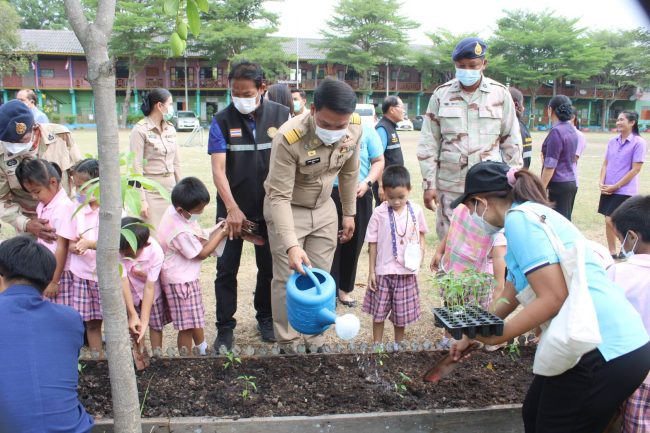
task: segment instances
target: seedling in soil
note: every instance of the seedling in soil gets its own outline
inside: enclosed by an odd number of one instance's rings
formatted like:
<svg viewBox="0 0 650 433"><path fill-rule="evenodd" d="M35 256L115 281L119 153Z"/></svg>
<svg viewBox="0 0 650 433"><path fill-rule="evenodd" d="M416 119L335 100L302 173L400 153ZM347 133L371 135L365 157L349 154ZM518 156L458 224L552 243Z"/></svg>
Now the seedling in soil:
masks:
<svg viewBox="0 0 650 433"><path fill-rule="evenodd" d="M402 372L399 372L400 380L399 382L394 384L395 391L396 391L398 395L402 398L404 398L404 394L408 391L407 384L411 382L411 378Z"/></svg>
<svg viewBox="0 0 650 433"><path fill-rule="evenodd" d="M512 360L515 361L520 358L521 354L520 350L519 345L516 340L507 346L508 353Z"/></svg>
<svg viewBox="0 0 650 433"><path fill-rule="evenodd" d="M155 373L153 373L147 385L147 387L143 396L143 398L140 410L140 416L142 417L144 410L146 401L148 396L151 383L155 375Z"/></svg>
<svg viewBox="0 0 650 433"><path fill-rule="evenodd" d="M251 398L251 391L257 392L256 384L254 380L256 376L240 375L237 379L243 381L244 388L241 395L244 400Z"/></svg>
<svg viewBox="0 0 650 433"><path fill-rule="evenodd" d="M376 366L381 367L384 365L384 360L388 358L388 355L385 350L384 346L380 344L375 347L374 351L376 355L375 360Z"/></svg>
<svg viewBox="0 0 650 433"><path fill-rule="evenodd" d="M86 368L86 364L82 363L83 362L78 362L78 373L81 374L82 374L84 369Z"/></svg>
<svg viewBox="0 0 650 433"><path fill-rule="evenodd" d="M226 361L223 366L223 369L226 370L231 367L236 369L236 365L241 365L241 358L235 356L233 352L231 351L226 353Z"/></svg>

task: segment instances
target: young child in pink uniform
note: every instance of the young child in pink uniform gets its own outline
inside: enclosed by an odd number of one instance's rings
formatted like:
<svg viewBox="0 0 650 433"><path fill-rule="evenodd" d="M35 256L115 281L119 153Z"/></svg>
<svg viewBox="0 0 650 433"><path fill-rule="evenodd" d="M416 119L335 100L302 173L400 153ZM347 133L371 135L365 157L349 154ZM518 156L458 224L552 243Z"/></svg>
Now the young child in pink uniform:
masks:
<svg viewBox="0 0 650 433"><path fill-rule="evenodd" d="M161 247L155 239L150 236L150 230L140 218L126 217L121 220L122 229L132 231L138 245L135 252L123 234L120 238L120 245L121 262L123 270L122 284L123 292L129 318L129 327L138 344L142 345L145 333L149 327L152 350L162 349L163 335L163 329L171 320L166 300L162 292L160 281L160 275L164 259L164 254Z"/></svg>
<svg viewBox="0 0 650 433"><path fill-rule="evenodd" d="M73 182L77 190L77 198L78 204L83 206L69 222L62 228L62 236L70 240L69 249L71 253L70 260L70 270L72 274L72 307L78 311L85 323L88 343L91 351L101 353L102 348L101 327L103 318L96 267L96 244L98 237L99 215L99 205L93 196L87 201L86 188L82 188L89 180L99 177L99 162L94 159L86 159L79 162L75 167L73 173Z"/></svg>
<svg viewBox="0 0 650 433"><path fill-rule="evenodd" d="M207 345L204 338L205 314L199 277L200 277L201 262L217 250L217 255L221 254L225 245L227 233L223 221L208 235L202 230L196 220L210 201L209 192L203 183L195 177L186 177L178 182L173 189L171 195L172 205L165 211L157 231L165 257L162 268L162 288L168 302L174 328L179 331L177 340L179 351L186 350L189 354L192 347L192 340L203 353Z"/></svg>
<svg viewBox="0 0 650 433"><path fill-rule="evenodd" d="M368 227L365 239L369 244L369 271L368 286L361 311L373 315L373 341L381 344L383 337L384 323L387 318L393 323L395 343L400 342L404 337L405 327L417 321L421 314L417 274L424 252L424 235L428 230L421 208L407 199L411 189L410 176L406 168L399 166L389 166L384 171L382 178L385 201L373 211Z"/></svg>
<svg viewBox="0 0 650 433"><path fill-rule="evenodd" d="M611 215L611 220L616 230L618 239L621 243L622 255L626 257L627 261L615 264L608 268L608 276L625 290L626 296L642 317L646 330L650 334L650 267L650 195L648 196L637 196L630 198L620 205ZM641 385L623 405L623 433L650 433L650 374Z"/></svg>
<svg viewBox="0 0 650 433"><path fill-rule="evenodd" d="M22 160L16 170L16 175L23 189L39 201L36 210L37 218L47 220L49 225L54 229L57 235L57 241L49 242L39 238L38 241L52 252L56 259L56 267L52 280L43 292L43 296L55 303L72 306L72 275L70 271L70 264L68 248L68 239L62 235L62 227L69 222L76 208L61 185L61 172L58 166L42 159Z"/></svg>

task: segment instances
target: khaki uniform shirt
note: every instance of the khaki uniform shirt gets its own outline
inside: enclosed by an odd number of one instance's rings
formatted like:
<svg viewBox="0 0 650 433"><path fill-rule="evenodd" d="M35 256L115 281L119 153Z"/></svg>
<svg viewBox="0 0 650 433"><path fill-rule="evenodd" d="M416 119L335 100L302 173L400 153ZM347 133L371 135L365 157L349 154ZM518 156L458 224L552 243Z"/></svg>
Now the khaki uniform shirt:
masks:
<svg viewBox="0 0 650 433"><path fill-rule="evenodd" d="M351 116L347 135L333 145L326 145L316 136L314 119L309 112L290 119L280 127L272 142L269 173L264 184L267 202L270 207L272 219L278 235L282 240L286 250L299 244L294 229L292 206L297 206L313 209L318 208L330 199L334 180L338 176L343 215L352 216L356 214L356 196L359 168L359 149L362 132L361 119L356 113Z"/></svg>
<svg viewBox="0 0 650 433"><path fill-rule="evenodd" d="M430 99L422 127L417 153L424 182L423 189L435 189L457 193L464 192L465 179L468 168L479 162L488 160L504 162L512 166L521 167L523 163L521 137L513 101L507 87L487 77L483 77L480 85L472 95L463 92L458 80L454 79L437 88Z"/></svg>
<svg viewBox="0 0 650 433"><path fill-rule="evenodd" d="M71 178L71 170L77 162L81 160L81 155L67 128L57 124L36 124L36 133L40 135L38 146L18 156L14 156L5 150L4 146L0 146L0 220L15 227L17 231L24 231L27 221L36 216L35 212L38 201L22 189L15 174L16 169L21 160L39 158L58 164L62 171L62 186L70 196L72 183Z"/></svg>
<svg viewBox="0 0 650 433"><path fill-rule="evenodd" d="M160 126L155 124L150 117L145 117L134 126L129 137L130 143L130 149L134 154L134 169L137 174L172 176L176 171L180 171L180 162L178 153L176 129L168 122L164 122L164 127L161 132Z"/></svg>

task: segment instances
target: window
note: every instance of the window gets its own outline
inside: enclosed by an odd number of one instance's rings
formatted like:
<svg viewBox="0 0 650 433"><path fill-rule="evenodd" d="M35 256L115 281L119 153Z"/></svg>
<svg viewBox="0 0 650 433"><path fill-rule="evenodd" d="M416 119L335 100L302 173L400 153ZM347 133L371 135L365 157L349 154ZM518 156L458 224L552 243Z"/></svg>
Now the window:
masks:
<svg viewBox="0 0 650 433"><path fill-rule="evenodd" d="M200 71L200 79L212 79L213 77L213 68L209 67L201 67L199 73Z"/></svg>
<svg viewBox="0 0 650 433"><path fill-rule="evenodd" d="M146 67L146 71L145 69L146 75L148 77L158 77L159 75L159 68L155 67Z"/></svg>
<svg viewBox="0 0 650 433"><path fill-rule="evenodd" d="M129 74L128 64L126 62L122 61L117 61L115 67L115 74L116 78L128 78Z"/></svg>
<svg viewBox="0 0 650 433"><path fill-rule="evenodd" d="M42 78L54 78L54 69L39 69L39 76Z"/></svg>

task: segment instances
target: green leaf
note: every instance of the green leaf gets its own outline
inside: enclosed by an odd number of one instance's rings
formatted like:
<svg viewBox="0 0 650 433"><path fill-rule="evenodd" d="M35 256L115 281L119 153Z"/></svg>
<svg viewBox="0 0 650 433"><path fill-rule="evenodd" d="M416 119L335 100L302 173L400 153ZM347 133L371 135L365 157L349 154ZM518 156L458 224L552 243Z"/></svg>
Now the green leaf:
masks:
<svg viewBox="0 0 650 433"><path fill-rule="evenodd" d="M199 35L201 28L200 18L199 15L199 11L195 0L187 0L186 10L188 21L188 25L190 30L195 36Z"/></svg>
<svg viewBox="0 0 650 433"><path fill-rule="evenodd" d="M183 42L177 32L173 32L170 38L170 47L172 52L175 57L178 57L182 55L183 51Z"/></svg>
<svg viewBox="0 0 650 433"><path fill-rule="evenodd" d="M177 32L182 40L187 40L188 32L188 28L187 24L183 21L182 20L178 22L177 27Z"/></svg>
<svg viewBox="0 0 650 433"><path fill-rule="evenodd" d="M207 13L209 10L209 5L207 0L197 0L197 3L198 7L202 12Z"/></svg>
<svg viewBox="0 0 650 433"><path fill-rule="evenodd" d="M137 243L137 239L133 231L127 228L128 229L122 229L121 228L120 233L125 239L128 243L134 253L137 252L138 247Z"/></svg>
<svg viewBox="0 0 650 433"><path fill-rule="evenodd" d="M164 0L163 5L163 12L168 15L170 16L174 16L178 13L179 5L179 0Z"/></svg>
<svg viewBox="0 0 650 433"><path fill-rule="evenodd" d="M124 203L125 207L134 215L139 216L141 211L141 197L140 192L136 189L129 187L126 192Z"/></svg>

